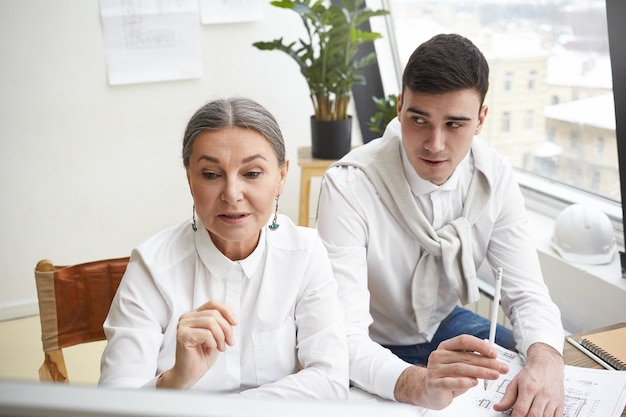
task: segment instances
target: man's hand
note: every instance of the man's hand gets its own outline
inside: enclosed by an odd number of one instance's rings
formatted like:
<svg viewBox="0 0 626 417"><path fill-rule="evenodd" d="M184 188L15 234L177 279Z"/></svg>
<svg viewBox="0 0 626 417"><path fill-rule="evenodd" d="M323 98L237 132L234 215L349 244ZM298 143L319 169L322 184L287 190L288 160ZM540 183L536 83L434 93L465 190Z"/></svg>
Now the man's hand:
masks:
<svg viewBox="0 0 626 417"><path fill-rule="evenodd" d="M426 368L414 366L407 368L400 376L396 385L394 393L397 401L434 409L442 409L448 406L454 398L476 385L481 379L494 380L498 379L500 375L508 373L508 366L504 363L497 360L497 351L488 342L469 335L460 335L441 343L436 350L431 353Z"/></svg>
<svg viewBox="0 0 626 417"><path fill-rule="evenodd" d="M500 402L493 407L495 411L505 411L514 405L514 409L511 417L541 416L546 417L562 417L564 412L564 362L562 356L554 348L542 343L535 343L528 349L527 362L522 370L507 387L505 394Z"/></svg>
<svg viewBox="0 0 626 417"><path fill-rule="evenodd" d="M234 346L233 326L238 323L228 306L216 300L212 300L193 310L184 314L179 318L176 341L176 358L175 365L161 376L157 383L157 387L161 387L185 389L192 387L206 372L215 362L220 352L224 352L227 346Z"/></svg>

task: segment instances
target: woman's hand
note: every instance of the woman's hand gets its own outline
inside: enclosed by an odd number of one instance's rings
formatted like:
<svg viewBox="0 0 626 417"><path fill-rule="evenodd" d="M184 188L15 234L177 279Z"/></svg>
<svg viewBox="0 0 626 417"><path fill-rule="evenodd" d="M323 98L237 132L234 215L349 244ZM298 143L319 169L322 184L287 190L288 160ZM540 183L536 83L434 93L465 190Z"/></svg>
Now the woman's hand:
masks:
<svg viewBox="0 0 626 417"><path fill-rule="evenodd" d="M211 300L192 311L185 313L179 318L176 341L176 358L175 365L163 374L157 383L157 387L187 389L193 386L215 362L220 352L224 352L228 346L234 346L233 326L237 325L237 321L227 305L217 300Z"/></svg>

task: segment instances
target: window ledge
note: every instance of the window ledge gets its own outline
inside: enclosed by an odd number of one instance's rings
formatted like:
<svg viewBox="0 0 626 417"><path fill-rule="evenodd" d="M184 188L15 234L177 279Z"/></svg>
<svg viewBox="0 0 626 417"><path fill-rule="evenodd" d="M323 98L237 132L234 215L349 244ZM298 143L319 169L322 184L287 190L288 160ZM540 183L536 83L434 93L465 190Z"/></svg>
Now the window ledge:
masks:
<svg viewBox="0 0 626 417"><path fill-rule="evenodd" d="M571 263L562 259L552 247L550 243L554 226L554 218L528 208L528 214L532 235L534 236L545 281L555 302L561 310L563 326L568 332L577 332L626 321L626 279L622 277L619 256L615 255L610 263L605 265L588 265ZM622 247L617 248L623 252Z"/></svg>
<svg viewBox="0 0 626 417"><path fill-rule="evenodd" d="M617 202L560 184L521 170L516 169L515 173L527 206L528 210L548 216L553 219L564 209L570 205L578 203L589 205L598 208L608 216L614 228L616 241L619 246L624 246L624 231L622 217L622 210L621 205Z"/></svg>

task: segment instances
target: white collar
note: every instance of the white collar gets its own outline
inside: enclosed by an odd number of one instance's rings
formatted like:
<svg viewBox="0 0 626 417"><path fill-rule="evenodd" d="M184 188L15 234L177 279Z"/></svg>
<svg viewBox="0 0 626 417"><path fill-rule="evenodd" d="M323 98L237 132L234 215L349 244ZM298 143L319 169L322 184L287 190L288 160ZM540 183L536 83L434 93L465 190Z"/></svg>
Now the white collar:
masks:
<svg viewBox="0 0 626 417"><path fill-rule="evenodd" d="M204 226L198 219L197 224L198 229L194 234L196 248L197 252L203 263L213 276L220 280L222 280L230 274L236 268L240 267L248 279L251 279L265 252L266 248L266 233L265 228L261 228L259 240L257 246L251 254L244 259L237 261L233 261L228 258L218 250Z"/></svg>

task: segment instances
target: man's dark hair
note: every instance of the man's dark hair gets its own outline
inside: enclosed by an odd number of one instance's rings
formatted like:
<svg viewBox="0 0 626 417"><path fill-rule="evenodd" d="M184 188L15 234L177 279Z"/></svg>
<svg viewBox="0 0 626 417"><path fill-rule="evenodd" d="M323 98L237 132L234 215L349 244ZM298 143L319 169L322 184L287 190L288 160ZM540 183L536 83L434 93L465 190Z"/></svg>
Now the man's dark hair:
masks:
<svg viewBox="0 0 626 417"><path fill-rule="evenodd" d="M488 89L489 67L484 55L470 40L457 34L440 34L421 44L412 54L404 70L402 81L402 92L407 88L411 91L438 94L470 88L478 92L482 106Z"/></svg>

